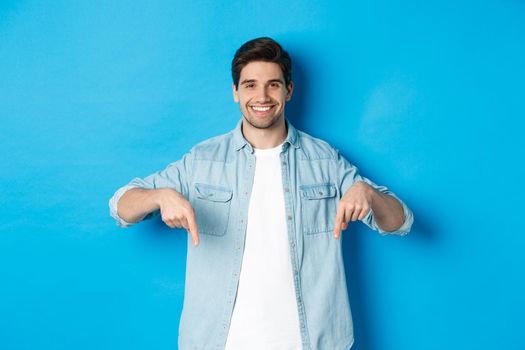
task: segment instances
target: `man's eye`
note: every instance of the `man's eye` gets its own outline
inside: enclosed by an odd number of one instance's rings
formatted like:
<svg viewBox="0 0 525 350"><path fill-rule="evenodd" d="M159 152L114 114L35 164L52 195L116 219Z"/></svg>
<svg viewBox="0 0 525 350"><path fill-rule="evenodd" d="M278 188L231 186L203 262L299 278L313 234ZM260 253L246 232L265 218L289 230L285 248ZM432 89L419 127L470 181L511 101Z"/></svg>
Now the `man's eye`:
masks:
<svg viewBox="0 0 525 350"><path fill-rule="evenodd" d="M246 84L245 87L248 88L254 88L255 86L255 84Z"/></svg>
<svg viewBox="0 0 525 350"><path fill-rule="evenodd" d="M280 87L279 86L279 84L277 83L271 83L270 86L274 88Z"/></svg>

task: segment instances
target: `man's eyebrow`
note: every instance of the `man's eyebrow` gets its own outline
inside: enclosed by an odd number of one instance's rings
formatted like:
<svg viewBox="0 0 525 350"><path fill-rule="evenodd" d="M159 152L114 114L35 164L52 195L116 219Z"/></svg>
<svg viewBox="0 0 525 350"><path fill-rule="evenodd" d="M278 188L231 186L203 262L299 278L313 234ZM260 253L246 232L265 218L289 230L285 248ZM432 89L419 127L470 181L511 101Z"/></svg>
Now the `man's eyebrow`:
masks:
<svg viewBox="0 0 525 350"><path fill-rule="evenodd" d="M240 82L241 85L249 83L254 83L258 81L255 79L246 79ZM268 80L268 83L272 83L277 82L283 84L284 84L284 81L281 79L275 78L277 79L272 79Z"/></svg>
<svg viewBox="0 0 525 350"><path fill-rule="evenodd" d="M254 79L246 79L240 82L241 85L249 83L253 83L257 81Z"/></svg>

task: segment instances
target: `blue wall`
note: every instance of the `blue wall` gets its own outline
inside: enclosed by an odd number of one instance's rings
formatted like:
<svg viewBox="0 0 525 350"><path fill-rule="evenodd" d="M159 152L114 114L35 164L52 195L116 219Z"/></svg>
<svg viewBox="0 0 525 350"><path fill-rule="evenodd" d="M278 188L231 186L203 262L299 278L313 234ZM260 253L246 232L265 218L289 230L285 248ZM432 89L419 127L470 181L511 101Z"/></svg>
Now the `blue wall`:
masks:
<svg viewBox="0 0 525 350"><path fill-rule="evenodd" d="M359 223L350 227L344 239L349 288L356 327L356 350L485 349L524 349L525 282L523 161L525 114L525 3L519 0L431 2L409 1L324 2L320 1L239 1L225 5L216 1L1 1L0 7L0 349L176 349L178 324L183 298L186 232L170 230L154 220L123 231L108 216L107 200L117 188L135 176L145 176L177 159L196 142L232 129L241 114L231 98L229 64L235 49L244 41L262 35L273 36L289 50L295 60L296 93L287 114L297 127L330 142L359 167L363 174L395 191L413 210L417 219L412 233L405 238L380 236Z"/></svg>

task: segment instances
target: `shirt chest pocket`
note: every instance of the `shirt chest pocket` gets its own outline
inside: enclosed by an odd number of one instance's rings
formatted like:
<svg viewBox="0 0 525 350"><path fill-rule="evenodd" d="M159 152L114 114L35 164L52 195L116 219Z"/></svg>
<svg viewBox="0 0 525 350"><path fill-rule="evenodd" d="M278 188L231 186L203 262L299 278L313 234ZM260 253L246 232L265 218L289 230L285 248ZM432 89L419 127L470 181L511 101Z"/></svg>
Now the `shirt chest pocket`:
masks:
<svg viewBox="0 0 525 350"><path fill-rule="evenodd" d="M232 191L223 187L199 183L196 183L194 187L195 198L192 204L195 212L199 233L219 236L223 236L226 232L229 217L232 195Z"/></svg>
<svg viewBox="0 0 525 350"><path fill-rule="evenodd" d="M337 197L336 198L337 191L335 185L330 183L322 183L324 184L304 185L299 187L301 206L302 226L304 234L315 234L324 232L333 231L336 213Z"/></svg>

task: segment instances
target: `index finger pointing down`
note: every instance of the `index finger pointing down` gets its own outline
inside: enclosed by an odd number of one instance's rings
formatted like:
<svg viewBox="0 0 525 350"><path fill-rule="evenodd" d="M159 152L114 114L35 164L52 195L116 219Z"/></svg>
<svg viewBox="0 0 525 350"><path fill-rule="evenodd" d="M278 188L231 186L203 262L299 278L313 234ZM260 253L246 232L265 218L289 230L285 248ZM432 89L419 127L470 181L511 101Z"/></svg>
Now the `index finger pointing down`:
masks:
<svg viewBox="0 0 525 350"><path fill-rule="evenodd" d="M338 208L335 219L334 228L334 236L337 240L339 238L341 231L342 225L344 221L344 211L341 206L338 206Z"/></svg>
<svg viewBox="0 0 525 350"><path fill-rule="evenodd" d="M194 212L193 213L193 210L188 213L187 218L189 228L188 228L193 240L194 245L197 246L199 243L199 236L198 229Z"/></svg>

